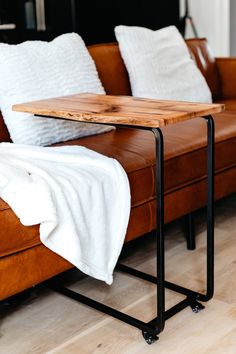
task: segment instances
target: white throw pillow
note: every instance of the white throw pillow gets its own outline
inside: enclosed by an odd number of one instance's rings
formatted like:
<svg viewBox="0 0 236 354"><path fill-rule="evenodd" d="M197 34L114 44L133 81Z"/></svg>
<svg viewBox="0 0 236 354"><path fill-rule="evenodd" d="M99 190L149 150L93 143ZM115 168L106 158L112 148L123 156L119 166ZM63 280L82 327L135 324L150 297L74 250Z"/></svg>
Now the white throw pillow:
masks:
<svg viewBox="0 0 236 354"><path fill-rule="evenodd" d="M83 41L80 36L74 33L62 35L50 42L34 41L28 41L18 45L0 44L0 105L2 113L12 139L16 143L45 146L58 142L65 141L84 136L106 132L114 128L113 127L66 121L48 118L39 118L29 114L13 112L12 105L29 101L49 98L85 92L104 94L104 90L99 79L94 63Z"/></svg>
<svg viewBox="0 0 236 354"><path fill-rule="evenodd" d="M132 92L133 96L160 99L168 99L184 101L203 102L207 103L212 102L212 98L211 93L205 79L190 56L186 43L175 26L168 27L155 31L145 28L140 27L116 26L115 32L119 47L130 78Z"/></svg>

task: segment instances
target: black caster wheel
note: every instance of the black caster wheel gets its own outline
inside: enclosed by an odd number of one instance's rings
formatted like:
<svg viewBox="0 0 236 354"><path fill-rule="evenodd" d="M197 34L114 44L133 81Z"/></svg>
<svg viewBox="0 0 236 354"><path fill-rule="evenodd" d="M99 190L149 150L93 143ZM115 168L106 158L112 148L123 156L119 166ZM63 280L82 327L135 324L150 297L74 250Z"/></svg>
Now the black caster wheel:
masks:
<svg viewBox="0 0 236 354"><path fill-rule="evenodd" d="M204 309L205 309L205 306L204 306L200 303L196 301L195 301L190 305L192 310L194 313L198 313Z"/></svg>
<svg viewBox="0 0 236 354"><path fill-rule="evenodd" d="M156 342L159 338L158 336L150 334L150 333L143 331L142 330L142 334L147 344L150 345Z"/></svg>

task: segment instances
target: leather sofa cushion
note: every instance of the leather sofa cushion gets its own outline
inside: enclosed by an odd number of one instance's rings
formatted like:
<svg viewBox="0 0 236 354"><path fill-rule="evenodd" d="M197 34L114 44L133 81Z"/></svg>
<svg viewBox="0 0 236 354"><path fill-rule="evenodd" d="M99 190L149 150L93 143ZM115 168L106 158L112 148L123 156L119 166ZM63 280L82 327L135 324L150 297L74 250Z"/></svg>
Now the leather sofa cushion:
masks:
<svg viewBox="0 0 236 354"><path fill-rule="evenodd" d="M0 114L0 142L9 142L11 141L10 136L10 135L7 128L2 116L1 111Z"/></svg>
<svg viewBox="0 0 236 354"><path fill-rule="evenodd" d="M215 57L213 55L206 39L190 39L186 41L191 54L192 54L195 61L198 67L202 73L205 78L212 93L213 100L219 99L221 96L221 90L220 79L217 66Z"/></svg>
<svg viewBox="0 0 236 354"><path fill-rule="evenodd" d="M107 94L118 95L131 95L131 89L128 74L119 50L118 43L109 43L107 44L101 44L93 45L88 48L90 53L96 64L99 76L103 84L103 86Z"/></svg>
<svg viewBox="0 0 236 354"><path fill-rule="evenodd" d="M236 97L236 57L223 57L219 58L216 58L216 62L219 74L221 84L221 88L222 94L221 98L228 99L235 99Z"/></svg>
<svg viewBox="0 0 236 354"><path fill-rule="evenodd" d="M116 158L123 166L128 174L131 186L132 204L133 208L149 202L153 200L155 193L155 173L154 138L152 132L133 129L122 129L100 135L88 137L66 143L82 145L108 156ZM183 187L202 180L206 175L206 123L201 118L166 127L163 130L165 142L165 193L169 194ZM38 230L38 226L28 227L22 226L11 209L2 200L0 204L1 213L0 218L1 238L0 257L10 254L35 246L39 244ZM226 170L236 165L236 156L234 152L236 148L236 121L235 114L229 111L215 116L216 130L216 170L221 171ZM135 224L131 221L131 227Z"/></svg>
<svg viewBox="0 0 236 354"><path fill-rule="evenodd" d="M9 206L5 209L0 211L0 219L1 235L0 254L0 258L31 248L41 243L39 239L39 226L28 226L26 227L21 224L19 220ZM0 199L0 200L2 204L2 199Z"/></svg>
<svg viewBox="0 0 236 354"><path fill-rule="evenodd" d="M235 114L236 108L236 99L223 99L225 100L220 99L222 100L217 100L216 103L221 103L225 104L225 106L228 112L234 112Z"/></svg>

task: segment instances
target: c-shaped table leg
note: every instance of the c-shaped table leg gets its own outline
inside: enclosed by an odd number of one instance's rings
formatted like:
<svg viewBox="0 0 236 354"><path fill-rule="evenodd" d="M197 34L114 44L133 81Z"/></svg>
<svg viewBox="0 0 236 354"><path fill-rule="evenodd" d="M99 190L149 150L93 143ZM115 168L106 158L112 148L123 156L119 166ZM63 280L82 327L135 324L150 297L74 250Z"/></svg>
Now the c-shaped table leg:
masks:
<svg viewBox="0 0 236 354"><path fill-rule="evenodd" d="M213 297L214 289L214 144L215 137L214 128L214 120L210 115L203 118L207 121L207 169L208 171L207 184L207 275L206 294L202 294L192 290L167 281L165 279L165 259L164 236L164 141L162 132L160 128L151 129L155 137L156 145L156 193L157 209L156 216L157 220L156 235L157 248L156 253L157 276L156 277L137 270L122 264L117 265L118 270L153 283L157 285L157 317L147 323L121 312L102 303L98 302L64 287L52 280L45 282L47 286L54 290L75 300L116 318L141 330L147 343L151 344L158 339L157 335L164 330L165 321L173 316L185 308L190 306L195 314L205 307L198 301L208 301ZM166 288L186 296L186 298L166 311L165 308L165 288Z"/></svg>
<svg viewBox="0 0 236 354"><path fill-rule="evenodd" d="M155 321L151 321L149 324L155 324L159 334L165 328L165 287L178 291L178 286L167 286L171 284L165 281L165 257L164 234L164 141L162 132L160 128L152 129L152 131L155 137L156 145L156 190L157 206L156 217L157 221L156 234L157 247L156 254L157 277L156 281L157 285L157 312L158 316ZM207 122L207 203L207 275L206 294L199 294L193 297L190 305L193 311L197 313L198 312L205 307L196 300L207 301L213 297L214 291L214 150L215 136L214 121L212 116L203 117Z"/></svg>

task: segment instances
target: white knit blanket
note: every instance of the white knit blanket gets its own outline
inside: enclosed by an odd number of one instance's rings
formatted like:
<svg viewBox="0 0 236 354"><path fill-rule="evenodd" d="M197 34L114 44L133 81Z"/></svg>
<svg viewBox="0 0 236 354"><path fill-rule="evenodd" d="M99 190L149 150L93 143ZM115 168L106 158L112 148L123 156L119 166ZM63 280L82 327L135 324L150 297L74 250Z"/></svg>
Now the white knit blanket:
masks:
<svg viewBox="0 0 236 354"><path fill-rule="evenodd" d="M40 238L43 244L66 259L86 274L111 284L113 280L113 271L120 253L125 237L130 211L130 190L127 175L121 166L116 160L109 158L83 147L75 146L51 147L33 147L8 143L0 143L0 195L10 206L19 218L22 224L26 226L40 224Z"/></svg>

